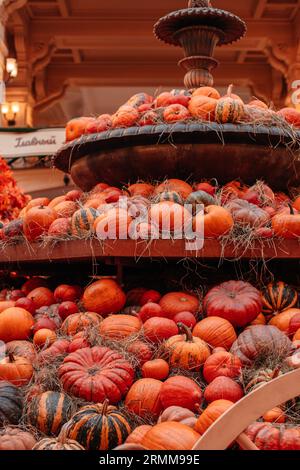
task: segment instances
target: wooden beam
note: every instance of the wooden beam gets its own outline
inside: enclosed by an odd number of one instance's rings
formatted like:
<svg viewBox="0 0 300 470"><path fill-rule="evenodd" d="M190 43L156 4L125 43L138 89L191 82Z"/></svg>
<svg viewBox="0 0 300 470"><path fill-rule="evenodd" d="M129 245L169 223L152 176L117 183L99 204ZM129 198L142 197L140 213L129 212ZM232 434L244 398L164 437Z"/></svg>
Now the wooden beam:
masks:
<svg viewBox="0 0 300 470"><path fill-rule="evenodd" d="M262 15L267 3L267 0L258 0L257 3L254 14L254 18L257 19L261 18Z"/></svg>
<svg viewBox="0 0 300 470"><path fill-rule="evenodd" d="M73 50L72 48L72 53L73 59L75 64L79 64L83 61L82 60L81 54L79 50L74 48Z"/></svg>
<svg viewBox="0 0 300 470"><path fill-rule="evenodd" d="M64 18L69 17L69 11L68 6L66 2L66 0L57 0L58 7L61 15Z"/></svg>

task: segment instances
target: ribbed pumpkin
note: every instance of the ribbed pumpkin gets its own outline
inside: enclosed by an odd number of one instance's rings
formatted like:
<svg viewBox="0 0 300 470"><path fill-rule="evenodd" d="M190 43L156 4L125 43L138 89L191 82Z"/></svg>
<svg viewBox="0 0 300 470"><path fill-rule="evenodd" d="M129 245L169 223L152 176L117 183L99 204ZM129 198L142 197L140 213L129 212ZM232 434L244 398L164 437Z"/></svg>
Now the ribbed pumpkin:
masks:
<svg viewBox="0 0 300 470"><path fill-rule="evenodd" d="M215 118L218 123L234 123L242 119L244 115L244 104L240 99L236 99L232 94L232 90L233 86L230 85L227 92L227 96L223 97L217 101L215 112Z"/></svg>
<svg viewBox="0 0 300 470"><path fill-rule="evenodd" d="M59 450L66 451L74 451L85 450L83 446L80 445L77 441L69 439L64 439L60 436L56 438L52 437L53 438L45 438L40 441L34 446L32 450L43 451L55 451Z"/></svg>
<svg viewBox="0 0 300 470"><path fill-rule="evenodd" d="M15 356L10 353L0 360L0 378L8 381L17 386L23 386L28 384L33 374L33 367L31 361L24 357L19 356Z"/></svg>
<svg viewBox="0 0 300 470"><path fill-rule="evenodd" d="M158 422L158 423L167 421L178 422L179 422L193 428L197 420L195 413L189 409L178 406L171 406L167 408L166 408L160 416Z"/></svg>
<svg viewBox="0 0 300 470"><path fill-rule="evenodd" d="M212 402L208 406L202 413L199 417L195 425L195 431L199 433L200 435L204 434L209 427L223 414L230 408L233 406L233 402L228 400L224 400L220 399Z"/></svg>
<svg viewBox="0 0 300 470"><path fill-rule="evenodd" d="M26 340L31 334L31 329L34 324L34 320L31 314L27 311L21 308L12 307L3 311L0 315L0 340L5 342L9 342L15 340Z"/></svg>
<svg viewBox="0 0 300 470"><path fill-rule="evenodd" d="M300 314L300 309L292 308L289 309L284 311L278 314L271 318L271 319L268 324L276 327L283 332L288 335L289 335L290 331L290 323L292 319Z"/></svg>
<svg viewBox="0 0 300 470"><path fill-rule="evenodd" d="M109 400L105 400L103 404L88 405L82 408L76 413L72 417L68 423L62 428L61 437L75 440L87 450L109 450L123 443L131 432L131 427L127 419L119 409L113 406L109 406Z"/></svg>
<svg viewBox="0 0 300 470"><path fill-rule="evenodd" d="M179 406L190 410L195 412L199 410L202 402L202 393L200 388L198 384L194 381L188 377L177 375L167 379L162 385L160 393L160 399L164 409L168 408L171 406Z"/></svg>
<svg viewBox="0 0 300 470"><path fill-rule="evenodd" d="M199 337L209 345L214 348L219 347L223 347L228 350L232 345L237 338L235 331L231 323L227 320L223 318L214 316L211 316L204 319L197 323L193 330L193 336Z"/></svg>
<svg viewBox="0 0 300 470"><path fill-rule="evenodd" d="M153 427L149 425L141 425L136 428L130 433L125 442L127 444L140 444L147 432Z"/></svg>
<svg viewBox="0 0 300 470"><path fill-rule="evenodd" d="M51 208L44 206L36 206L26 211L23 220L23 224L24 234L26 238L30 241L34 241L38 239L42 235L46 233L53 222L56 218L56 214Z"/></svg>
<svg viewBox="0 0 300 470"><path fill-rule="evenodd" d="M20 450L22 451L27 450L32 450L35 444L36 444L36 440L34 436L29 432L25 431L20 428L14 427L7 427L0 430L0 451L7 451L7 450L11 451Z"/></svg>
<svg viewBox="0 0 300 470"><path fill-rule="evenodd" d="M14 340L16 341L11 341L7 343L6 342L5 349L7 353L9 353L13 354L15 356L19 356L24 357L30 361L32 362L35 360L36 356L36 351L32 343L28 341L24 340ZM0 346L0 353L2 348Z"/></svg>
<svg viewBox="0 0 300 470"><path fill-rule="evenodd" d="M139 332L142 326L142 323L139 318L129 315L118 314L120 315L112 315L104 319L100 325L99 331L100 335L105 338L116 339L122 339L130 336L135 335Z"/></svg>
<svg viewBox="0 0 300 470"><path fill-rule="evenodd" d="M167 422L160 423L152 427L141 441L141 445L145 447L148 450L172 450L176 451L181 450L191 450L196 443L200 438L199 434L192 429L190 427L178 422L167 421Z"/></svg>
<svg viewBox="0 0 300 470"><path fill-rule="evenodd" d="M156 196L153 201L154 203L158 203L164 201L169 201L174 202L178 204L183 204L183 200L179 193L178 193L175 191L163 191Z"/></svg>
<svg viewBox="0 0 300 470"><path fill-rule="evenodd" d="M275 314L291 308L295 306L298 300L298 294L296 290L287 284L281 281L274 283L269 283L266 288L262 289L262 312L266 315L275 315Z"/></svg>
<svg viewBox="0 0 300 470"><path fill-rule="evenodd" d="M164 348L168 355L169 362L171 367L176 367L193 371L199 371L201 367L210 355L210 351L209 348L205 342L199 338L193 336L189 328L179 322L178 326L182 334L173 336L166 341L164 345Z"/></svg>
<svg viewBox="0 0 300 470"><path fill-rule="evenodd" d="M6 423L17 425L22 415L23 407L23 395L21 391L15 386L9 382L1 380L0 383L0 426L4 426Z"/></svg>
<svg viewBox="0 0 300 470"><path fill-rule="evenodd" d="M162 404L160 398L160 394L163 383L155 379L148 378L144 378L135 382L131 387L127 395L125 400L125 404L129 410L141 417L145 417L157 418L162 410Z"/></svg>
<svg viewBox="0 0 300 470"><path fill-rule="evenodd" d="M219 376L214 379L206 388L204 392L204 397L207 402L210 403L216 400L223 399L231 401L234 403L241 399L244 395L242 387L236 382L229 377Z"/></svg>
<svg viewBox="0 0 300 470"><path fill-rule="evenodd" d="M110 404L115 404L119 402L129 389L133 382L134 376L134 371L131 365L121 354L106 347L97 346L92 348L84 348L77 351L66 356L62 364L58 370L58 374L64 389L75 396L90 401L97 403L109 398Z"/></svg>
<svg viewBox="0 0 300 470"><path fill-rule="evenodd" d="M203 96L200 95L192 97L189 103L189 107L188 108L192 116L198 119L208 121L215 121L215 114L216 108L218 101L215 99L208 96Z"/></svg>
<svg viewBox="0 0 300 470"><path fill-rule="evenodd" d="M94 222L98 215L97 209L92 208L88 208L86 209L81 209L75 212L72 217L71 224L71 232L74 237L85 238L91 235L93 231L93 226Z"/></svg>
<svg viewBox="0 0 300 470"><path fill-rule="evenodd" d="M206 361L204 365L203 371L203 375L207 383L211 383L216 377L223 376L233 378L238 378L241 372L242 366L240 359L232 354L228 352L224 351L225 352L218 352L211 355Z"/></svg>
<svg viewBox="0 0 300 470"><path fill-rule="evenodd" d="M191 186L191 185L184 181L179 179L170 179L165 181L157 186L156 186L154 194L158 194L165 191L174 191L176 192L185 200L193 190Z"/></svg>
<svg viewBox="0 0 300 470"><path fill-rule="evenodd" d="M197 297L193 295L189 294L185 292L170 292L162 297L159 303L166 317L173 319L175 315L184 311L188 311L196 315L200 307L199 301Z"/></svg>
<svg viewBox="0 0 300 470"><path fill-rule="evenodd" d="M26 416L29 423L43 433L47 435L56 435L60 432L61 426L70 419L75 410L73 401L69 396L61 392L48 391L35 396L34 396L29 405Z"/></svg>
<svg viewBox="0 0 300 470"><path fill-rule="evenodd" d="M90 311L96 312L97 313L104 317L110 314L118 313L125 306L126 300L126 296L120 287L114 280L110 279L103 279L93 283L85 289L82 300L85 308Z"/></svg>
<svg viewBox="0 0 300 470"><path fill-rule="evenodd" d="M255 422L249 426L245 432L252 442L261 450L300 450L300 432L299 428L288 428L283 425L278 426L274 424L261 422Z"/></svg>
<svg viewBox="0 0 300 470"><path fill-rule="evenodd" d="M91 312L87 312L83 313L77 312L79 313L72 314L67 317L63 323L61 327L62 332L68 335L74 335L80 331L81 331L88 327L97 326L101 324L102 319L97 313Z"/></svg>

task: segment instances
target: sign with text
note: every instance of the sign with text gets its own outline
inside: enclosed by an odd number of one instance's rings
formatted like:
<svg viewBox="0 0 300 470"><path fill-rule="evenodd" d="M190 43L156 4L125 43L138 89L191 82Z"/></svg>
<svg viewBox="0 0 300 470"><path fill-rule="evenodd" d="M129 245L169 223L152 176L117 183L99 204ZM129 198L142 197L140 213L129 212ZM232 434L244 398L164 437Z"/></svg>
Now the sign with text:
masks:
<svg viewBox="0 0 300 470"><path fill-rule="evenodd" d="M50 128L48 129L43 129L30 132L19 133L11 132L0 132L0 155L6 158L52 155L62 146L65 141L65 128Z"/></svg>

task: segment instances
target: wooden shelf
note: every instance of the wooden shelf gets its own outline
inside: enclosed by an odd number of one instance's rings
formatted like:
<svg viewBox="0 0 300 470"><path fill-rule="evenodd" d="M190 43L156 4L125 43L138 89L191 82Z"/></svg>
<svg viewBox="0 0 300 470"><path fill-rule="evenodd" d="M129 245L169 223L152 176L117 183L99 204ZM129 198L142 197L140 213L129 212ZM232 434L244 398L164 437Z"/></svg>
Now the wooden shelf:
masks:
<svg viewBox="0 0 300 470"><path fill-rule="evenodd" d="M300 259L300 244L298 240L270 240L263 242L258 241L250 248L228 244L222 247L219 241L207 239L202 249L198 251L186 251L185 240L155 240L149 244L143 241L123 240L109 241L102 243L96 240L76 240L59 242L54 245L50 244L43 246L37 244L19 243L7 246L0 251L0 265L2 269L15 267L26 264L35 265L41 263L48 265L55 263L66 264L88 262L94 260L123 263L130 259L136 262L143 259L154 259L177 260L185 258L210 259L226 259L231 260L243 259L247 260L263 258L267 260L274 259Z"/></svg>

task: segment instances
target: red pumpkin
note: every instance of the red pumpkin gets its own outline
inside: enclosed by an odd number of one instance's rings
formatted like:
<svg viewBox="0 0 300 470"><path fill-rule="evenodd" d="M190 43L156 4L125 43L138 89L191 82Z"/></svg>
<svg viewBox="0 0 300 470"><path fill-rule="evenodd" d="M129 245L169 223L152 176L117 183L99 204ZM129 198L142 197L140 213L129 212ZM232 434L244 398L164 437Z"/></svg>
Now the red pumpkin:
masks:
<svg viewBox="0 0 300 470"><path fill-rule="evenodd" d="M23 221L24 227L24 234L26 238L30 241L34 241L38 239L42 235L47 233L49 228L54 221L57 217L54 211L50 208L46 206L37 206L39 207L34 207L26 211Z"/></svg>
<svg viewBox="0 0 300 470"><path fill-rule="evenodd" d="M94 118L88 117L79 117L81 118L76 118L69 121L66 126L66 142L71 141L80 137L86 132L86 126L92 122L93 122Z"/></svg>
<svg viewBox="0 0 300 470"><path fill-rule="evenodd" d="M98 313L102 316L106 316L110 314L119 312L124 306L126 302L126 295L115 281L110 279L103 279L93 283L85 289L82 300L84 307L88 310Z"/></svg>
<svg viewBox="0 0 300 470"><path fill-rule="evenodd" d="M87 312L83 313L79 312L68 316L64 321L61 327L62 332L68 335L72 336L88 327L92 327L94 326L98 327L101 323L102 319L97 313L93 312Z"/></svg>
<svg viewBox="0 0 300 470"><path fill-rule="evenodd" d="M143 293L147 291L147 289L143 287L136 287L138 288L134 288L127 292L126 297L126 305L129 306L134 306L141 305L141 300Z"/></svg>
<svg viewBox="0 0 300 470"><path fill-rule="evenodd" d="M54 298L57 303L68 301L73 301L79 300L82 294L82 290L81 287L72 285L62 284L55 289L54 294Z"/></svg>
<svg viewBox="0 0 300 470"><path fill-rule="evenodd" d="M65 200L68 201L75 201L75 202L80 200L83 194L84 193L80 190L75 189L70 191L65 195Z"/></svg>
<svg viewBox="0 0 300 470"><path fill-rule="evenodd" d="M57 218L50 226L48 232L48 236L58 238L66 238L70 236L70 234L71 222L69 218Z"/></svg>
<svg viewBox="0 0 300 470"><path fill-rule="evenodd" d="M54 296L51 290L45 287L38 287L32 291L26 296L34 303L36 310L44 306L49 306L55 303L55 301Z"/></svg>
<svg viewBox="0 0 300 470"><path fill-rule="evenodd" d="M168 123L172 123L185 120L191 117L190 113L189 113L188 109L180 104L174 104L165 108L163 115L164 121Z"/></svg>
<svg viewBox="0 0 300 470"><path fill-rule="evenodd" d="M187 377L178 375L173 377L168 378L162 385L160 395L160 399L162 403L164 409L165 409L171 406L179 406L188 409L192 411L198 411L201 405L202 401L202 393L200 387L191 379Z"/></svg>
<svg viewBox="0 0 300 470"><path fill-rule="evenodd" d="M149 341L157 344L158 343L178 334L178 328L175 322L171 320L166 318L156 317L152 317L145 322L143 326L143 333L145 338Z"/></svg>
<svg viewBox="0 0 300 470"><path fill-rule="evenodd" d="M30 299L26 297L22 297L15 302L15 307L23 308L24 309L31 313L32 315L34 314L36 309L35 306L34 302Z"/></svg>
<svg viewBox="0 0 300 470"><path fill-rule="evenodd" d="M161 295L158 291L154 290L147 290L143 292L140 298L140 302L137 302L142 306L148 303L148 302L159 303L160 299L161 299Z"/></svg>
<svg viewBox="0 0 300 470"><path fill-rule="evenodd" d="M131 197L137 196L141 196L146 198L150 198L152 195L154 191L154 187L152 184L146 183L137 183L132 185L128 186L127 190Z"/></svg>
<svg viewBox="0 0 300 470"><path fill-rule="evenodd" d="M164 313L160 305L156 303L150 302L146 303L148 304L143 305L143 306L140 310L138 315L141 320L143 323L149 319L149 318L156 317L163 317Z"/></svg>
<svg viewBox="0 0 300 470"><path fill-rule="evenodd" d="M204 299L203 306L207 316L213 316L227 319L233 326L245 326L255 319L262 310L262 302L260 292L249 283L241 281L228 281L215 287L208 292Z"/></svg>
<svg viewBox="0 0 300 470"><path fill-rule="evenodd" d="M73 214L77 209L77 204L73 201L63 201L55 206L53 209L54 213L55 213L57 218L68 218L72 216Z"/></svg>
<svg viewBox="0 0 300 470"><path fill-rule="evenodd" d="M139 117L139 113L134 107L126 105L123 105L112 117L112 127L114 128L118 128L123 127L125 128L130 127L135 125Z"/></svg>
<svg viewBox="0 0 300 470"><path fill-rule="evenodd" d="M214 379L206 388L204 393L204 397L207 402L210 403L216 400L223 399L228 400L234 403L240 400L244 395L242 387L236 382L230 378L225 376L219 376Z"/></svg>
<svg viewBox="0 0 300 470"><path fill-rule="evenodd" d="M154 104L156 109L157 108L164 108L172 105L179 104L185 107L187 107L190 100L190 95L186 95L181 93L165 92L163 92L156 98Z"/></svg>
<svg viewBox="0 0 300 470"><path fill-rule="evenodd" d="M277 114L287 121L290 124L296 127L296 128L300 128L300 112L293 108L286 107L286 108L281 109Z"/></svg>
<svg viewBox="0 0 300 470"><path fill-rule="evenodd" d="M197 322L195 315L190 312L186 311L182 311L184 312L177 313L174 317L173 320L174 320L176 324L181 323L191 329L193 329L195 326Z"/></svg>
<svg viewBox="0 0 300 470"><path fill-rule="evenodd" d="M62 320L65 320L68 316L79 312L78 307L74 302L70 301L66 301L64 302L63 302L59 305L58 312Z"/></svg>
<svg viewBox="0 0 300 470"><path fill-rule="evenodd" d="M130 342L127 347L127 349L128 353L132 354L138 362L139 366L141 366L146 362L151 360L153 355L152 351L149 345L143 341L137 340L136 341Z"/></svg>
<svg viewBox="0 0 300 470"><path fill-rule="evenodd" d="M23 285L21 289L24 293L26 296L33 290L39 287L48 287L48 283L47 283L46 279L45 279L38 277L33 277L29 279L28 279Z"/></svg>
<svg viewBox="0 0 300 470"><path fill-rule="evenodd" d="M138 380L133 384L128 392L125 400L125 404L128 409L137 415L141 417L146 417L157 418L163 409L162 404L160 399L160 395L163 384L161 381L155 379L149 378L144 378L139 380Z"/></svg>
<svg viewBox="0 0 300 470"><path fill-rule="evenodd" d="M200 307L199 301L197 297L193 295L183 292L172 292L167 294L162 297L159 303L164 313L168 318L172 319L179 313L186 311L193 313L191 314L195 314L199 311Z"/></svg>
<svg viewBox="0 0 300 470"><path fill-rule="evenodd" d="M168 363L165 360L161 359L153 359L155 360L148 361L144 363L141 369L143 378L151 378L159 380L165 380L168 376L170 371Z"/></svg>
<svg viewBox="0 0 300 470"><path fill-rule="evenodd" d="M38 359L40 364L45 363L52 362L57 359L67 354L70 342L69 340L63 339L58 339L46 349L41 351L38 355Z"/></svg>
<svg viewBox="0 0 300 470"><path fill-rule="evenodd" d="M211 355L206 361L203 368L203 375L206 381L210 384L216 377L225 376L223 377L236 378L240 376L241 370L242 365L240 359L232 354L228 352L220 352Z"/></svg>
<svg viewBox="0 0 300 470"><path fill-rule="evenodd" d="M65 391L77 397L97 403L102 403L107 398L110 404L115 404L119 402L129 389L133 382L134 376L134 371L129 362L125 360L121 354L106 347L85 348L70 354L64 359L63 364L59 367L58 372L59 377Z"/></svg>
<svg viewBox="0 0 300 470"><path fill-rule="evenodd" d="M86 335L84 330L80 331L73 336L70 342L68 349L68 353L72 353L80 349L86 348L92 346L91 342L88 337L88 335Z"/></svg>
<svg viewBox="0 0 300 470"><path fill-rule="evenodd" d="M300 450L300 435L299 428L287 428L284 426L277 426L273 424L269 423L259 422L255 422L249 426L245 432L252 442L261 450Z"/></svg>

